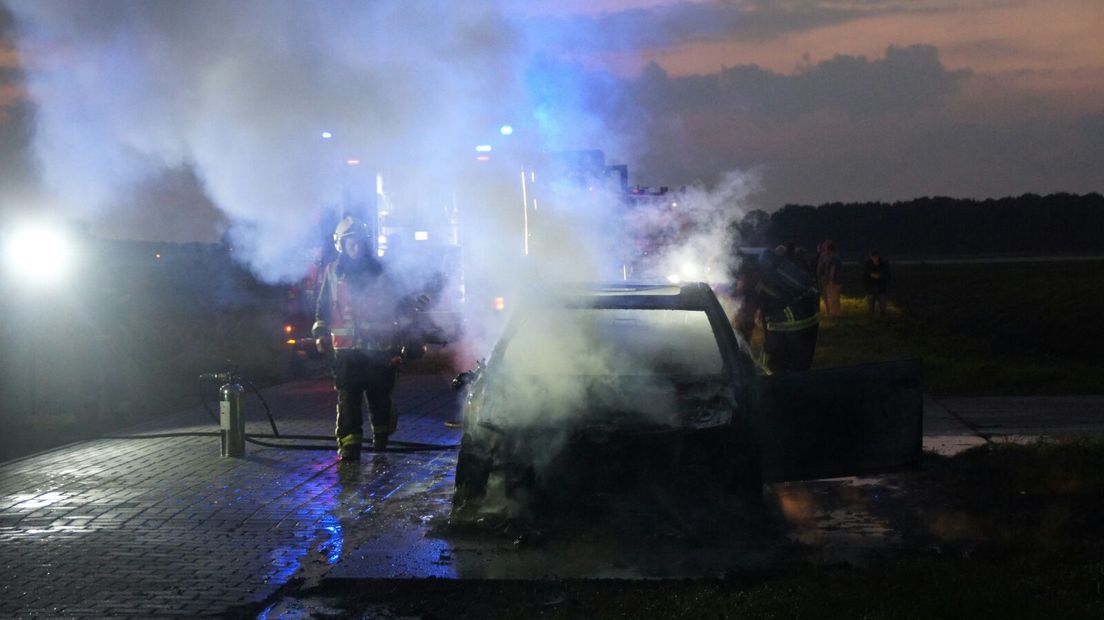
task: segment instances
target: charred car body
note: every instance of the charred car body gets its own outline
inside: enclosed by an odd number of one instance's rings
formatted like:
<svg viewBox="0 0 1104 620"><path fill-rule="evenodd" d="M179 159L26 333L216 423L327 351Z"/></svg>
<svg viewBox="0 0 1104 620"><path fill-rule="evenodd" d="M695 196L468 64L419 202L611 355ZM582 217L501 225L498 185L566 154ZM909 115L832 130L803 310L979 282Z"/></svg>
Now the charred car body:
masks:
<svg viewBox="0 0 1104 620"><path fill-rule="evenodd" d="M533 502L569 500L596 490L623 490L660 482L718 485L721 489L757 496L764 481L849 475L910 466L919 460L922 405L920 366L914 361L773 376L764 375L752 359L748 345L736 335L712 290L703 283L683 285L618 285L575 288L537 297L515 312L486 364L465 376L470 382L464 413L464 431L456 472L456 505L494 493L512 497L522 493Z"/></svg>

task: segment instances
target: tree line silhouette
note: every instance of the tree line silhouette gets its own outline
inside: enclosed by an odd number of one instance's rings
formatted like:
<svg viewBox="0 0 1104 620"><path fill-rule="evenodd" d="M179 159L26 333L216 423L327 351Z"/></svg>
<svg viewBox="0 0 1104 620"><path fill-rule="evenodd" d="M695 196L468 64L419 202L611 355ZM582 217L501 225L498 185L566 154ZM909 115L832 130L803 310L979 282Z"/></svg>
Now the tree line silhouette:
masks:
<svg viewBox="0 0 1104 620"><path fill-rule="evenodd" d="M1028 193L1017 197L979 200L942 197L924 197L902 202L828 203L816 206L788 204L771 215L759 209L749 212L736 225L741 245L749 246L775 245L790 242L811 249L824 239L831 239L847 258L854 260L872 248L897 258L906 257L1092 255L1104 255L1104 196L1098 193L1081 194L1057 193L1044 196Z"/></svg>

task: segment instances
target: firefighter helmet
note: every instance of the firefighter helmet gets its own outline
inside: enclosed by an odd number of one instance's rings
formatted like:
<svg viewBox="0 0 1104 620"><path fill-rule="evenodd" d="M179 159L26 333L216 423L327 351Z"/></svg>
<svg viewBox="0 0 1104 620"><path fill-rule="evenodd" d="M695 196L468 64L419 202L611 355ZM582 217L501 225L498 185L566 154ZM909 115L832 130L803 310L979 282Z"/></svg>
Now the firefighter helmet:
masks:
<svg viewBox="0 0 1104 620"><path fill-rule="evenodd" d="M340 221L336 227L333 236L335 247L339 253L344 253L343 240L348 237L357 236L363 237L366 241L369 238L368 229L366 224L348 215Z"/></svg>

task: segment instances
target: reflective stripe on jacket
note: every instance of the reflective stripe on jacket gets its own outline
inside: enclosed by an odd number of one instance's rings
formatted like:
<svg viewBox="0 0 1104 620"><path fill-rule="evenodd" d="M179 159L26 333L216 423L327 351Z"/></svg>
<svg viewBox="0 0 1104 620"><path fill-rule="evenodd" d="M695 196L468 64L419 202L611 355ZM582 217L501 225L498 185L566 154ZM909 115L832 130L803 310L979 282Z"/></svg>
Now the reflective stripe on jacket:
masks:
<svg viewBox="0 0 1104 620"><path fill-rule="evenodd" d="M773 332L788 332L804 330L819 324L819 299L811 277L787 257L764 252L759 262L764 268L764 273L754 289L760 296L762 305L761 309L765 330Z"/></svg>
<svg viewBox="0 0 1104 620"><path fill-rule="evenodd" d="M398 331L394 294L383 275L377 274L337 274L337 260L327 265L323 276L318 303L317 319L325 322L332 335L334 349L357 349L379 351L399 351L401 347Z"/></svg>
<svg viewBox="0 0 1104 620"><path fill-rule="evenodd" d="M786 307L784 311L785 320L777 320L770 317L766 318L766 330L774 332L786 332L803 330L818 324L819 322L819 314L815 314L799 319L795 317L791 307Z"/></svg>

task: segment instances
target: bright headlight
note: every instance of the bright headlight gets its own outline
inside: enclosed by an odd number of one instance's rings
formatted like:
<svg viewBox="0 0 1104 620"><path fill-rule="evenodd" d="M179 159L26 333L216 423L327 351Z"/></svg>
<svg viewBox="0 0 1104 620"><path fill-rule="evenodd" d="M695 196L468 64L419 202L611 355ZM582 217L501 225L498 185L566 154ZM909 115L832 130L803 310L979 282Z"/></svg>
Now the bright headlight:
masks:
<svg viewBox="0 0 1104 620"><path fill-rule="evenodd" d="M684 262L679 269L679 274L683 279L690 280L695 280L699 278L699 269L696 264L689 262Z"/></svg>
<svg viewBox="0 0 1104 620"><path fill-rule="evenodd" d="M70 270L75 256L74 242L68 235L54 227L38 224L26 224L12 231L5 242L4 253L5 268L12 277L22 282L36 286L53 286L62 282Z"/></svg>

